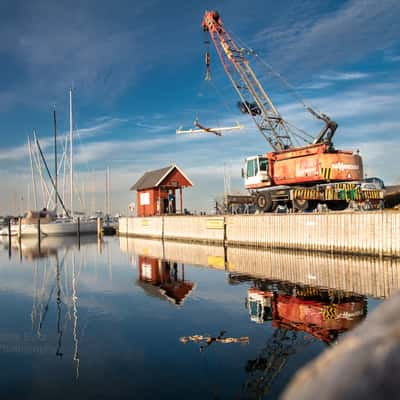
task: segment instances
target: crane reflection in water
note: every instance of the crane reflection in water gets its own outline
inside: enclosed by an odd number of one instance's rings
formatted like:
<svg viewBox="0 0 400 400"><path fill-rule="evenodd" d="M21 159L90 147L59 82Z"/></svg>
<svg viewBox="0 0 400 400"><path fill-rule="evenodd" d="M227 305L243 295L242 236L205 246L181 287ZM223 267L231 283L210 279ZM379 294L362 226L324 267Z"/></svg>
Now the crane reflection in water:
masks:
<svg viewBox="0 0 400 400"><path fill-rule="evenodd" d="M336 342L341 334L353 328L365 318L367 313L367 301L364 296L328 289L323 289L264 279L257 279L247 276L231 273L228 280L233 284L249 282L253 285L248 289L245 304L252 322L262 324L269 322L274 329L272 334L256 357L247 361L245 368L247 379L243 386L244 393L260 398L266 395L271 387L273 382L283 370L289 358L305 347L318 341L331 345Z"/></svg>

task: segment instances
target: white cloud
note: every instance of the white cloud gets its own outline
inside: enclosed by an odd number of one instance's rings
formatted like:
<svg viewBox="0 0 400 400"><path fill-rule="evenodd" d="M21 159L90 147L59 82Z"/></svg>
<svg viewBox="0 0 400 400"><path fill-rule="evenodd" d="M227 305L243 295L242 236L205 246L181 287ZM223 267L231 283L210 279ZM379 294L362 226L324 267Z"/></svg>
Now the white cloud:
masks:
<svg viewBox="0 0 400 400"><path fill-rule="evenodd" d="M126 158L133 159L138 158L147 157L147 153L145 151L155 150L155 149L166 145L170 145L176 138L172 135L149 139L112 140L97 141L86 143L78 147L77 153L75 159L77 163L85 163L102 160L110 162L117 159Z"/></svg>
<svg viewBox="0 0 400 400"><path fill-rule="evenodd" d="M395 184L399 184L399 166L400 142L398 139L392 140L378 139L371 141L362 141L354 142L352 148L358 148L363 158L364 170L368 177L377 176L383 178L387 185Z"/></svg>
<svg viewBox="0 0 400 400"><path fill-rule="evenodd" d="M319 82L304 84L298 87L299 90L317 90L326 88L332 86L332 82L328 82L324 81L326 82Z"/></svg>
<svg viewBox="0 0 400 400"><path fill-rule="evenodd" d="M388 61L393 62L399 62L400 60L400 55L393 55L385 57Z"/></svg>
<svg viewBox="0 0 400 400"><path fill-rule="evenodd" d="M396 111L400 106L400 99L398 95L399 86L396 82L392 84L388 83L383 85L373 84L369 84L356 87L350 90L337 91L331 95L310 97L309 102L317 108L328 115L340 124L342 120L353 118L359 118L365 120L372 118L387 119L397 119ZM284 117L300 126L310 124L310 119L300 103L287 103L278 108ZM351 125L355 125L354 119Z"/></svg>
<svg viewBox="0 0 400 400"><path fill-rule="evenodd" d="M27 157L28 155L27 145L19 145L21 146L16 146L11 148L5 149L0 150L0 160L8 160L6 161L15 160L20 160Z"/></svg>
<svg viewBox="0 0 400 400"><path fill-rule="evenodd" d="M320 75L320 79L327 80L340 81L344 81L357 80L366 78L370 76L370 74L359 72L331 72L333 73L324 74Z"/></svg>
<svg viewBox="0 0 400 400"><path fill-rule="evenodd" d="M288 13L291 19L286 18L281 22L261 31L255 35L256 44L260 45L264 42L272 63L286 69L290 69L293 73L316 72L323 68L352 63L376 50L386 48L398 40L398 21L400 14L400 3L396 0L377 1L373 0L353 0L344 3L334 12L326 13L322 16L307 12L307 7L304 7L298 15L293 16Z"/></svg>
<svg viewBox="0 0 400 400"><path fill-rule="evenodd" d="M102 116L104 117L100 117L100 120L98 124L93 125L86 128L81 128L74 131L74 133L81 137L88 137L101 134L107 132L111 128L113 128L118 125L124 123L128 121L128 119L122 118L117 118L106 116ZM65 132L64 135L69 133Z"/></svg>
<svg viewBox="0 0 400 400"><path fill-rule="evenodd" d="M353 71L351 72L332 72L324 74L319 75L319 80L312 82L306 83L298 86L297 90L318 90L327 88L332 87L334 83L339 82L350 82L371 77L371 74L360 72Z"/></svg>
<svg viewBox="0 0 400 400"><path fill-rule="evenodd" d="M142 73L150 68L152 64L159 56L157 52L146 51L147 35L151 36L151 27L141 23L140 14L155 4L152 0L133 7L130 3L116 7L105 2L95 6L84 3L75 8L64 2L41 1L43 2L25 3L21 6L15 5L18 12L8 20L3 15L0 22L0 51L5 51L9 59L18 66L18 81L13 86L13 91L0 97L1 109L12 108L19 104L30 104L41 105L47 105L55 102L62 103L61 96L71 84L79 89L82 99L95 98L105 104L122 92L138 78ZM137 22L121 24L125 8L129 8L129 16ZM121 10L115 18L109 18L109 14L117 9Z"/></svg>
<svg viewBox="0 0 400 400"><path fill-rule="evenodd" d="M126 119L106 117L99 117L102 121L99 123L73 131L75 135L82 139L100 135L106 132L110 129L126 121ZM0 150L0 160L9 161L15 161L25 159L27 160L28 154L28 148L27 143L9 148L4 148ZM53 137L42 137L38 136L41 148L44 151L53 145ZM63 136L70 134L67 132L58 134L60 141L64 144Z"/></svg>
<svg viewBox="0 0 400 400"><path fill-rule="evenodd" d="M384 120L382 121L376 121L368 123L352 124L346 124L346 131L345 135L352 137L359 137L359 140L364 140L369 141L371 137L380 138L388 138L392 136L399 136L398 132L400 132L400 120Z"/></svg>

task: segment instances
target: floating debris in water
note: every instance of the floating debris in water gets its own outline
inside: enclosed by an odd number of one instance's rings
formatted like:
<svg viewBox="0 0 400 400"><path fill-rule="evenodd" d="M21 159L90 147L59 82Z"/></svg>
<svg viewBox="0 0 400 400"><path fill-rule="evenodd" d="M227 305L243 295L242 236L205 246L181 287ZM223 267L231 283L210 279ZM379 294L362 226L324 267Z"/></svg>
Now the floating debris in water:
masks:
<svg viewBox="0 0 400 400"><path fill-rule="evenodd" d="M185 344L189 342L195 342L200 343L200 352L204 350L204 345L209 346L214 342L222 343L227 344L234 343L249 344L249 336L237 337L239 338L228 337L224 338L223 335L227 332L222 331L219 336L215 337L210 336L196 335L184 336L179 339L181 343Z"/></svg>

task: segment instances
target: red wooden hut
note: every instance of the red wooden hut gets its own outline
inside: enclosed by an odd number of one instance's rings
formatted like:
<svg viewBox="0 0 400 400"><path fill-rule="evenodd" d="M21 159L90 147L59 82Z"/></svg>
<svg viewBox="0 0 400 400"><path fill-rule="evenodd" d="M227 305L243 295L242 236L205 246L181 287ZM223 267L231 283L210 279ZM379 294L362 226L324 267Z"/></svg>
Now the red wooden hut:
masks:
<svg viewBox="0 0 400 400"><path fill-rule="evenodd" d="M176 195L179 189L179 209L181 214L183 210L182 189L186 187L190 187L194 185L181 169L176 165L171 165L164 168L147 172L129 189L137 191L136 207L138 216L151 216L177 212Z"/></svg>

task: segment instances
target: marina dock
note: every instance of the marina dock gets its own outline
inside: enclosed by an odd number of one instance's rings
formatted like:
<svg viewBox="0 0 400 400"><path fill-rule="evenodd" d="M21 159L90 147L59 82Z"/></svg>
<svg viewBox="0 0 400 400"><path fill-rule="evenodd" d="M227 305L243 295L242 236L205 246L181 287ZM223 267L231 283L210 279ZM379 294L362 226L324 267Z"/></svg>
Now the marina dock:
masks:
<svg viewBox="0 0 400 400"><path fill-rule="evenodd" d="M241 215L207 216L168 216L146 217L120 217L119 222L119 235L125 236L139 237L177 241L214 244L229 246L274 249L306 250L311 251L374 256L400 257L400 213L395 211L374 211L372 212L321 213Z"/></svg>

